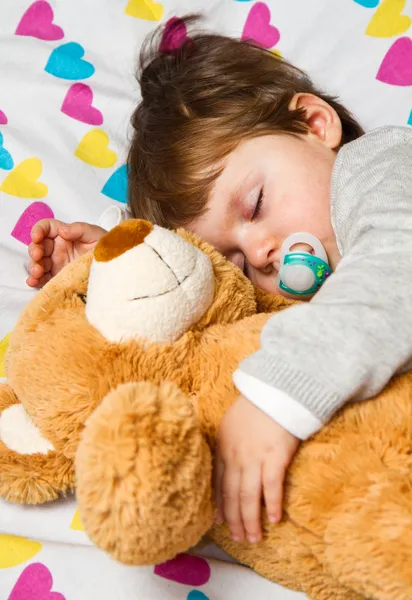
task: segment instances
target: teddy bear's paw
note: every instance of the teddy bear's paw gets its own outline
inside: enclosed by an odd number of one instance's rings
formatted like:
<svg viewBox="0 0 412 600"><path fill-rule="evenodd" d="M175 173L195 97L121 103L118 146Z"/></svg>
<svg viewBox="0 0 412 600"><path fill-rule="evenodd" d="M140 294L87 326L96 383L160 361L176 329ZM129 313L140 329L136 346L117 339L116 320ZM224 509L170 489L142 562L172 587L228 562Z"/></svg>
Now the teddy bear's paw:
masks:
<svg viewBox="0 0 412 600"><path fill-rule="evenodd" d="M61 494L72 490L74 481L72 462L58 455L49 441L43 437L41 433L32 421L22 405L17 399L13 391L7 384L1 384L0 389L0 495L10 502L35 504L42 503L55 499Z"/></svg>
<svg viewBox="0 0 412 600"><path fill-rule="evenodd" d="M211 478L212 462L209 448L199 427L191 401L175 384L168 382L157 385L147 382L122 384L107 396L89 419L79 446L76 459L77 493L82 521L89 536L96 544L122 562L129 564L154 564L168 559L196 544L212 523Z"/></svg>

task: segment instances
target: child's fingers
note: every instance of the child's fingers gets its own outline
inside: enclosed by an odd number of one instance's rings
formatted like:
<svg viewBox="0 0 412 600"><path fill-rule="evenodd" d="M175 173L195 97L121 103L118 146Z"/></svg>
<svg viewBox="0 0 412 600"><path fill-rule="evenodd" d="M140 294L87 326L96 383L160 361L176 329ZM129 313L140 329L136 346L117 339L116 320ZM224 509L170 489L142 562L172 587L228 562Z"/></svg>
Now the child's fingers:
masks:
<svg viewBox="0 0 412 600"><path fill-rule="evenodd" d="M33 242L29 245L28 250L28 254L31 259L36 262L42 258L44 251L42 246L37 244L34 244Z"/></svg>
<svg viewBox="0 0 412 600"><path fill-rule="evenodd" d="M62 223L64 222L54 219L42 219L36 223L33 227L31 231L31 238L34 243L37 244L41 243L45 238L50 238L54 239L58 234L58 228L66 224Z"/></svg>
<svg viewBox="0 0 412 600"><path fill-rule="evenodd" d="M263 489L267 515L270 522L275 523L279 522L281 519L282 513L283 487L285 473L285 469L283 466L279 466L273 461L266 461L263 467Z"/></svg>
<svg viewBox="0 0 412 600"><path fill-rule="evenodd" d="M51 272L52 266L52 260L46 257L38 262L30 261L28 269L30 274L35 278L39 279L45 274Z"/></svg>
<svg viewBox="0 0 412 600"><path fill-rule="evenodd" d="M46 257L50 257L53 253L55 246L55 244L54 239L46 238L43 242L42 247L43 245L43 255Z"/></svg>
<svg viewBox="0 0 412 600"><path fill-rule="evenodd" d="M245 534L241 515L240 500L241 476L241 472L239 468L233 465L225 464L225 467L222 480L222 487L223 509L224 517L227 523L233 540L236 541L243 541Z"/></svg>
<svg viewBox="0 0 412 600"><path fill-rule="evenodd" d="M30 261L28 268L29 273L35 278L38 279L44 274L44 268L41 262L38 262Z"/></svg>
<svg viewBox="0 0 412 600"><path fill-rule="evenodd" d="M38 287L38 282L39 280L32 275L31 274L27 277L26 282L26 284L30 287L34 287L32 288Z"/></svg>
<svg viewBox="0 0 412 600"><path fill-rule="evenodd" d="M28 253L31 259L35 262L39 261L45 256L50 256L52 253L54 248L54 244L53 240L47 239L40 244L36 244L32 242L29 246Z"/></svg>
<svg viewBox="0 0 412 600"><path fill-rule="evenodd" d="M58 228L59 235L67 241L80 241L84 243L91 243L100 239L105 233L107 232L100 227L81 222L76 222L68 225L64 224Z"/></svg>
<svg viewBox="0 0 412 600"><path fill-rule="evenodd" d="M40 288L51 279L51 272L52 262L50 258L45 258L40 262L36 262L30 261L28 268L29 274L28 278L26 280L27 285L30 287Z"/></svg>
<svg viewBox="0 0 412 600"><path fill-rule="evenodd" d="M250 467L242 472L242 477L240 493L240 504L242 519L248 540L253 543L259 541L261 537L261 512L262 490L262 477L261 466L258 464Z"/></svg>
<svg viewBox="0 0 412 600"><path fill-rule="evenodd" d="M45 275L47 273L51 273L53 265L53 263L52 259L48 257L44 257L41 262L42 262L43 267Z"/></svg>
<svg viewBox="0 0 412 600"><path fill-rule="evenodd" d="M44 286L51 278L51 274L47 273L41 277L37 278L30 274L26 280L27 285L30 287L36 288L40 288Z"/></svg>
<svg viewBox="0 0 412 600"><path fill-rule="evenodd" d="M39 244L31 243L28 248L28 254L30 258L31 258L33 262L38 262L44 257L50 257L54 250L54 240L46 238L43 242Z"/></svg>

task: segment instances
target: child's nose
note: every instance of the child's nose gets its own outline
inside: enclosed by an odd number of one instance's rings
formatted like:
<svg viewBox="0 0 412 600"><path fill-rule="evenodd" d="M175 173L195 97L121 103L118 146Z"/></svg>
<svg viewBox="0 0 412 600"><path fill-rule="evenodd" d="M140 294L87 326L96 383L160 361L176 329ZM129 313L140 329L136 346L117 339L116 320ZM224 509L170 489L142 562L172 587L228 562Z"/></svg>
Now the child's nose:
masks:
<svg viewBox="0 0 412 600"><path fill-rule="evenodd" d="M279 251L276 244L273 240L269 240L263 244L259 244L254 247L250 248L249 256L246 256L248 263L255 269L266 272L270 270L277 269L279 264Z"/></svg>

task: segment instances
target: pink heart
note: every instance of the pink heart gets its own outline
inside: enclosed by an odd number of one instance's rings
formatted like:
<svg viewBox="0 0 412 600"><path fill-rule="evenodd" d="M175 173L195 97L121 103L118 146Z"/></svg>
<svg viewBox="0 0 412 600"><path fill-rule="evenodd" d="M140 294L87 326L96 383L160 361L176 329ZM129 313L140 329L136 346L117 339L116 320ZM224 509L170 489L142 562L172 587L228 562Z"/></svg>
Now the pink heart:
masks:
<svg viewBox="0 0 412 600"><path fill-rule="evenodd" d="M9 600L66 600L65 596L59 593L50 591L53 585L53 578L48 568L43 563L33 563L26 567L17 581L8 599Z"/></svg>
<svg viewBox="0 0 412 600"><path fill-rule="evenodd" d="M8 123L8 119L6 115L3 111L0 110L0 125L6 125Z"/></svg>
<svg viewBox="0 0 412 600"><path fill-rule="evenodd" d="M210 578L210 567L207 561L200 557L187 554L180 554L173 559L154 567L154 573L161 577L184 585L197 586L201 586L207 583Z"/></svg>
<svg viewBox="0 0 412 600"><path fill-rule="evenodd" d="M42 202L34 202L28 206L20 217L11 233L12 237L28 246L31 242L31 238L30 235L32 227L40 220L46 218L54 218L54 213L48 205Z"/></svg>
<svg viewBox="0 0 412 600"><path fill-rule="evenodd" d="M31 5L24 14L18 25L15 34L22 36L29 36L48 41L57 40L64 38L64 32L62 28L53 24L54 13L52 8L48 2L43 0L38 0Z"/></svg>
<svg viewBox="0 0 412 600"><path fill-rule="evenodd" d="M61 111L68 116L82 122L92 125L101 125L103 122L103 116L101 112L92 106L93 98L93 93L91 89L88 85L81 83L76 83L71 86L68 91L62 104Z"/></svg>
<svg viewBox="0 0 412 600"><path fill-rule="evenodd" d="M377 74L376 79L384 83L397 86L412 86L412 39L408 37L401 37L396 40L390 48L385 56Z"/></svg>
<svg viewBox="0 0 412 600"><path fill-rule="evenodd" d="M265 48L271 48L277 44L280 38L280 33L277 28L270 24L270 20L271 16L269 8L264 2L258 2L251 7L244 27L241 39L245 41L252 39L256 41L261 46Z"/></svg>
<svg viewBox="0 0 412 600"><path fill-rule="evenodd" d="M160 52L166 54L178 49L183 45L183 43L190 39L187 35L187 29L184 21L178 18L174 17L167 21L162 37L160 45Z"/></svg>

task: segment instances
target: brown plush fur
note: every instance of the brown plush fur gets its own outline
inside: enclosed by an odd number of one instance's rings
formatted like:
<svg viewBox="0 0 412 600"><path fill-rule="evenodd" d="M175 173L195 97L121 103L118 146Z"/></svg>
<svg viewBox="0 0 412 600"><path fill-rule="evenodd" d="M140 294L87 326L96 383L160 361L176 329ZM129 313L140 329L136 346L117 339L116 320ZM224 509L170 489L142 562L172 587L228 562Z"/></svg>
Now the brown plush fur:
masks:
<svg viewBox="0 0 412 600"><path fill-rule="evenodd" d="M107 262L142 243L146 236L151 232L153 228L152 224L144 220L140 220L137 227L135 223L131 225L132 221L126 221L106 234L96 248L94 254L96 261L101 262Z"/></svg>
<svg viewBox="0 0 412 600"><path fill-rule="evenodd" d="M0 411L19 400L56 451L45 455L18 456L0 445L0 494L15 502L44 502L72 489L75 462L78 500L83 523L93 542L126 564L154 564L194 545L205 532L226 551L264 576L308 594L311 600L410 600L412 596L412 426L412 374L398 378L376 399L348 407L300 449L287 476L284 519L277 526L264 521L264 538L258 545L232 543L226 526L213 527L212 480L212 459L217 429L223 415L237 395L230 376L240 361L258 347L261 329L271 313L287 307L290 302L255 290L242 273L206 244L182 230L180 234L211 257L216 285L215 300L200 322L172 344L110 343L85 320L85 302L90 255L67 267L44 288L26 308L12 336L8 356L8 385L0 387Z"/></svg>

